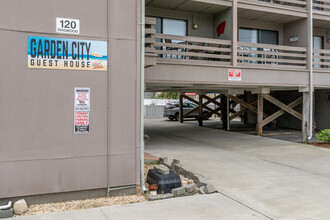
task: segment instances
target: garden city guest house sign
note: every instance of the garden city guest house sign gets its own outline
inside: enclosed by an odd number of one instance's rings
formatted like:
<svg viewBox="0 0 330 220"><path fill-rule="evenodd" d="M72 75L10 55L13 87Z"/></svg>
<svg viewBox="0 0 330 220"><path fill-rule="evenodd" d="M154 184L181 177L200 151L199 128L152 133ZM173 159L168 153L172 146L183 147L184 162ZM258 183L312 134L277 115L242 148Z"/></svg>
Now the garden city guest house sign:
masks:
<svg viewBox="0 0 330 220"><path fill-rule="evenodd" d="M107 41L96 41L72 39L52 38L46 37L28 36L28 68L53 69L82 70L88 70L107 71Z"/></svg>

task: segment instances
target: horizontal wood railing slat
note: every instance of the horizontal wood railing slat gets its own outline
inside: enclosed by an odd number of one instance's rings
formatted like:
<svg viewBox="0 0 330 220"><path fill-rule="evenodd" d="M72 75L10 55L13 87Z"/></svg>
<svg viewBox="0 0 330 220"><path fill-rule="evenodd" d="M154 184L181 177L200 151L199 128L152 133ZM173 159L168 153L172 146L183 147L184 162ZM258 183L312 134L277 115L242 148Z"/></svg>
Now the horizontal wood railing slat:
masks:
<svg viewBox="0 0 330 220"><path fill-rule="evenodd" d="M205 46L191 45L183 44L167 43L163 43L157 42L156 41L155 46L165 47L174 48L187 49L191 49L204 51L208 51L223 52L231 53L231 48L225 48L217 47Z"/></svg>
<svg viewBox="0 0 330 220"><path fill-rule="evenodd" d="M302 47L298 47L286 46L280 45L262 44L249 43L243 42L238 42L238 46L248 47L255 48L260 48L275 49L288 51L303 52L307 52L307 48Z"/></svg>
<svg viewBox="0 0 330 220"><path fill-rule="evenodd" d="M185 52L174 51L166 50L156 50L155 54L164 54L175 55L185 57L202 57L209 58L226 59L231 59L231 55L227 55L209 54L203 53Z"/></svg>
<svg viewBox="0 0 330 220"><path fill-rule="evenodd" d="M166 39L184 41L193 42L200 43L198 42L213 44L226 45L231 46L232 44L233 43L229 40L224 40L207 38L203 38L187 36L178 36L174 35L158 34L156 32L155 37L155 38Z"/></svg>

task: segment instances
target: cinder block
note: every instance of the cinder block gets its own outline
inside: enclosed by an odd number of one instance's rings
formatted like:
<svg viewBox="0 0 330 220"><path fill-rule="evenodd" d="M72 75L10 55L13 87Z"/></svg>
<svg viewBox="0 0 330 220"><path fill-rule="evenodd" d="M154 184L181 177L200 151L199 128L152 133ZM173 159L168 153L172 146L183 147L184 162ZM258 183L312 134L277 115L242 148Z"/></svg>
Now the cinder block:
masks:
<svg viewBox="0 0 330 220"><path fill-rule="evenodd" d="M176 159L173 159L173 163L176 164L180 164L180 160Z"/></svg>
<svg viewBox="0 0 330 220"><path fill-rule="evenodd" d="M166 193L168 194L161 195L161 199L167 199L172 198L175 196L171 193Z"/></svg>
<svg viewBox="0 0 330 220"><path fill-rule="evenodd" d="M199 188L198 192L201 194L206 194L205 191L205 186L203 186Z"/></svg>
<svg viewBox="0 0 330 220"><path fill-rule="evenodd" d="M211 184L207 184L205 187L205 193L208 194L215 193L216 191L215 187Z"/></svg>
<svg viewBox="0 0 330 220"><path fill-rule="evenodd" d="M172 193L174 196L175 197L184 196L185 194L185 188L184 187L180 187L178 188L172 189Z"/></svg>
<svg viewBox="0 0 330 220"><path fill-rule="evenodd" d="M168 162L168 158L166 157L160 157L159 160L160 163L163 164Z"/></svg>
<svg viewBox="0 0 330 220"><path fill-rule="evenodd" d="M185 196L191 196L195 195L195 192L185 192Z"/></svg>
<svg viewBox="0 0 330 220"><path fill-rule="evenodd" d="M187 184L189 185L185 186L185 192L187 193L191 193L196 191L196 185L194 184Z"/></svg>
<svg viewBox="0 0 330 220"><path fill-rule="evenodd" d="M163 165L157 165L156 164L155 169L157 169L158 172L165 175L165 174L169 174L169 168Z"/></svg>
<svg viewBox="0 0 330 220"><path fill-rule="evenodd" d="M149 197L148 195L148 200L151 201L161 200L162 198L159 196L150 195Z"/></svg>
<svg viewBox="0 0 330 220"><path fill-rule="evenodd" d="M198 187L205 186L207 185L207 183L206 179L202 176L198 174L194 174L194 177L192 178L194 182L195 182Z"/></svg>
<svg viewBox="0 0 330 220"><path fill-rule="evenodd" d="M13 217L13 209L11 208L12 209L4 210L0 210L0 219L5 218L9 218Z"/></svg>

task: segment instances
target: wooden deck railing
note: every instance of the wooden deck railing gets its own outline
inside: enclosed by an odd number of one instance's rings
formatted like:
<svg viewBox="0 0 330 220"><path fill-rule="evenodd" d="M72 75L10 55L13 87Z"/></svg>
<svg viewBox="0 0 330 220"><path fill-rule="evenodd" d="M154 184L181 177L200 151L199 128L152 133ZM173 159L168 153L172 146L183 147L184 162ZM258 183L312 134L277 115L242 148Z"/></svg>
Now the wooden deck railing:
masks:
<svg viewBox="0 0 330 220"><path fill-rule="evenodd" d="M154 18L145 18L145 53L150 55L155 53L155 45L154 47L155 41L155 37L156 29L155 31L156 19Z"/></svg>
<svg viewBox="0 0 330 220"><path fill-rule="evenodd" d="M155 44L156 54L158 54L159 58L168 59L172 59L184 61L209 61L214 63L223 64L231 64L232 55L231 57L232 50L231 47L232 43L228 40L213 39L185 36L180 36L160 34L155 34L155 38L156 40Z"/></svg>
<svg viewBox="0 0 330 220"><path fill-rule="evenodd" d="M258 66L267 66L276 68L281 67L286 68L290 68L307 69L307 48L286 46L279 45L259 44L248 43L242 42L238 42L238 51L237 57L238 61L238 65L245 66L243 65Z"/></svg>
<svg viewBox="0 0 330 220"><path fill-rule="evenodd" d="M313 0L313 6L314 12L325 12L329 13L330 11L330 0Z"/></svg>
<svg viewBox="0 0 330 220"><path fill-rule="evenodd" d="M265 5L267 5L267 3L270 5L279 6L283 6L287 8L293 9L297 9L301 10L302 9L307 10L307 0L240 0L238 1L245 2L252 2L259 3Z"/></svg>
<svg viewBox="0 0 330 220"><path fill-rule="evenodd" d="M314 69L323 70L321 69L330 71L330 50L326 50L314 49L313 52L313 65Z"/></svg>

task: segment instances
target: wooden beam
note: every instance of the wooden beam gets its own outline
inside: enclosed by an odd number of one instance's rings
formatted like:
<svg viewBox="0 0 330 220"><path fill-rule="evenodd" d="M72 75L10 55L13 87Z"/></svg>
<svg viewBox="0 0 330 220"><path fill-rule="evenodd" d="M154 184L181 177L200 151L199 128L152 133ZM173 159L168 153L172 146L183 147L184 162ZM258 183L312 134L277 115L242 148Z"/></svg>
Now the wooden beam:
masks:
<svg viewBox="0 0 330 220"><path fill-rule="evenodd" d="M183 118L184 120L183 113L183 99L184 95L180 95L179 98L179 119L180 123L183 123Z"/></svg>
<svg viewBox="0 0 330 220"><path fill-rule="evenodd" d="M302 115L300 113L289 107L280 101L273 97L268 94L261 94L261 96L273 104L279 107L290 114L299 119L302 120Z"/></svg>
<svg viewBox="0 0 330 220"><path fill-rule="evenodd" d="M188 116L193 113L193 112L198 111L199 107L199 106L196 107L188 111L183 114L183 118L187 117Z"/></svg>
<svg viewBox="0 0 330 220"><path fill-rule="evenodd" d="M308 141L309 121L310 101L310 99L309 92L304 92L303 95L303 102L302 117L303 115L302 122L302 141L303 143L307 143Z"/></svg>
<svg viewBox="0 0 330 220"><path fill-rule="evenodd" d="M232 95L227 94L226 97L227 97L242 105L244 107L256 113L257 113L257 109L253 106L252 105L247 103L240 99Z"/></svg>
<svg viewBox="0 0 330 220"><path fill-rule="evenodd" d="M199 95L199 107L198 105L199 109L199 113L198 122L200 127L204 126L203 125L203 116L202 118L203 112L203 97L200 93Z"/></svg>
<svg viewBox="0 0 330 220"><path fill-rule="evenodd" d="M222 118L223 130L228 130L228 123L227 119L228 121L227 106L227 96L225 95L221 95L221 105L219 102L220 106L222 115Z"/></svg>
<svg viewBox="0 0 330 220"><path fill-rule="evenodd" d="M262 121L261 124L261 126L264 126L273 121L277 118L284 114L286 112L282 109L280 109L280 110L270 116ZM299 98L293 102L288 105L289 108L293 108L302 103L302 98L303 97Z"/></svg>
<svg viewBox="0 0 330 220"><path fill-rule="evenodd" d="M203 98L219 106L220 106L223 104L215 100L218 98L214 97L216 98L211 98L205 95L203 95Z"/></svg>
<svg viewBox="0 0 330 220"><path fill-rule="evenodd" d="M262 135L263 131L263 125L262 127L261 123L263 120L263 98L262 94L258 94L258 103L257 120L257 125L256 130L257 128L257 133L258 135Z"/></svg>
<svg viewBox="0 0 330 220"><path fill-rule="evenodd" d="M258 114L257 108L256 108L251 104L249 104L238 98L234 96L227 94L226 96L231 99L239 103L240 104L244 107L248 109L257 114ZM265 113L263 113L263 117L266 118L270 116ZM272 123L274 123L273 121Z"/></svg>
<svg viewBox="0 0 330 220"><path fill-rule="evenodd" d="M196 104L199 105L199 102L195 100L188 96L184 95L183 96L183 97Z"/></svg>
<svg viewBox="0 0 330 220"><path fill-rule="evenodd" d="M243 109L236 113L231 116L230 115L230 120L232 120L242 115L247 112L247 109L243 108L245 109ZM255 106L257 104L257 100L251 103L250 104L250 105Z"/></svg>
<svg viewBox="0 0 330 220"><path fill-rule="evenodd" d="M221 111L222 107L219 107L215 109L211 111L210 111L207 113L201 116L204 118L205 119L213 115L214 114L215 114L220 111ZM223 115L219 113L217 114L221 116L220 117Z"/></svg>

